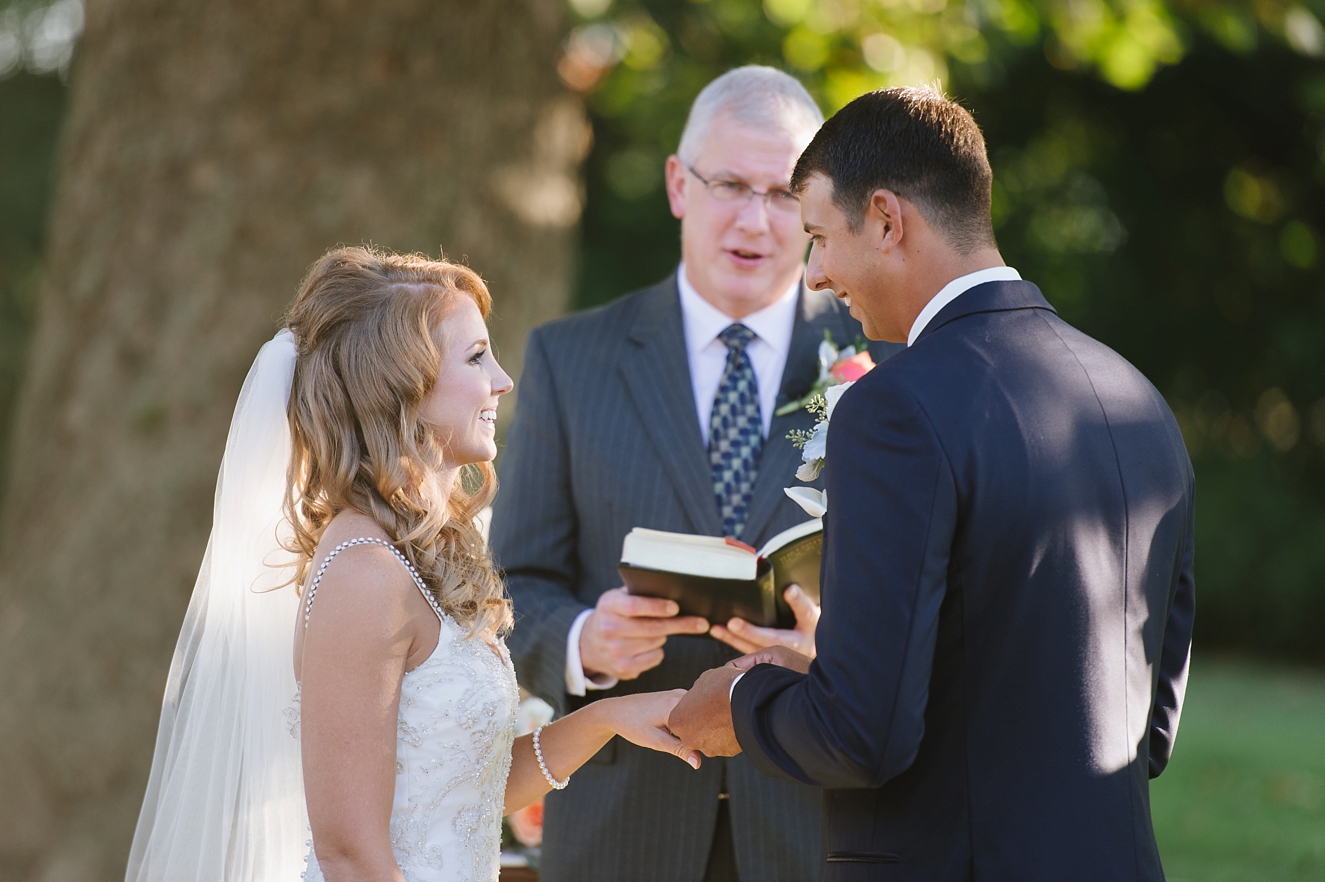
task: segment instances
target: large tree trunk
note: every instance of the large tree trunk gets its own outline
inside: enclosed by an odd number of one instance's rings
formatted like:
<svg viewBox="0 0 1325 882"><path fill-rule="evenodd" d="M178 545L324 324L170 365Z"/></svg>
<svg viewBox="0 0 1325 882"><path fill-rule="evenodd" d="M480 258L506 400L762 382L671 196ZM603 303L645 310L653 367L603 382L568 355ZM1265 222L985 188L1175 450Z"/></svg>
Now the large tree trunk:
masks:
<svg viewBox="0 0 1325 882"><path fill-rule="evenodd" d="M560 86L554 69L563 25L559 0L378 0L370 4L330 0L91 0L71 94L39 321L20 401L0 543L0 880L110 880L121 877L148 770L168 664L210 526L211 497L230 413L244 374L261 343L271 336L306 267L330 245L365 242L465 259L490 281L496 304L495 337L514 374L527 329L567 308L573 231L581 203L577 169L589 140L581 103Z"/></svg>

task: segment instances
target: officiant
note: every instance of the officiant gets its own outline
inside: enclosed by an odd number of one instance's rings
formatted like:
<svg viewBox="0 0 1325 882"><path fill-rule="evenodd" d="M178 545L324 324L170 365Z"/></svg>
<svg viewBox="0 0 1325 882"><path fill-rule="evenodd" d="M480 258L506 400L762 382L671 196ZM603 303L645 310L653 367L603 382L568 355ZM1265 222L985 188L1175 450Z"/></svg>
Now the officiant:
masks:
<svg viewBox="0 0 1325 882"><path fill-rule="evenodd" d="M796 160L824 119L818 107L797 80L771 68L747 65L715 79L695 98L677 150L665 167L667 195L681 230L681 262L673 276L603 307L555 321L532 332L527 345L517 411L508 433L492 527L492 547L506 574L517 620L509 643L520 683L563 714L600 696L687 687L704 671L774 641L812 655L818 608L802 591L788 590L797 628L778 630L678 615L674 602L628 595L616 570L625 534L636 527L736 538L755 547L807 517L782 491L793 484L800 456L785 436L813 426L813 416L787 404L803 397L820 374L818 350L826 332L839 347L856 342L862 329L829 291L810 291L802 284L808 241L789 182ZM546 802L541 873L544 882L793 882L814 877L820 857L820 795L802 785L759 775L744 757L707 760L699 770L615 739ZM874 344L876 362L900 346Z"/></svg>

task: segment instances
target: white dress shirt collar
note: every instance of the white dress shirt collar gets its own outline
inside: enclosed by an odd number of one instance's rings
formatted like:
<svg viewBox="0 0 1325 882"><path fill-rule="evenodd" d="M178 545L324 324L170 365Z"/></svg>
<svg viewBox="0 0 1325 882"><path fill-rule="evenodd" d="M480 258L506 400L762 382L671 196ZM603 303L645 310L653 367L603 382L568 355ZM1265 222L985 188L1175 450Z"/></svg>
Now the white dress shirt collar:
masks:
<svg viewBox="0 0 1325 882"><path fill-rule="evenodd" d="M946 306L962 294L974 287L987 282L1021 280L1018 270L1007 266L999 266L981 270L956 278L943 287L926 305L919 314L913 324L908 335L907 346L912 345L931 320Z"/></svg>
<svg viewBox="0 0 1325 882"><path fill-rule="evenodd" d="M797 299L801 286L800 278L775 302L738 320L730 317L700 295L688 280L685 263L678 265L677 276L687 348L691 357L714 341L720 333L732 324L738 322L746 326L784 358L789 349L795 321Z"/></svg>

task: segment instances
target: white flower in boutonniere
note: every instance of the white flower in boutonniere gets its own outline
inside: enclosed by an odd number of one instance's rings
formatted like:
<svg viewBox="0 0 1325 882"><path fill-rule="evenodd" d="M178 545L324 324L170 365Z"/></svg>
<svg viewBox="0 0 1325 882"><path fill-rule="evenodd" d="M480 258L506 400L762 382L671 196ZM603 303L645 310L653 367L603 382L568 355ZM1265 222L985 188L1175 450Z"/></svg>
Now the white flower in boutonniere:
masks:
<svg viewBox="0 0 1325 882"><path fill-rule="evenodd" d="M855 345L839 349L834 343L830 332L825 329L825 339L820 343L818 351L819 375L806 395L797 400L791 401L776 410L775 415L780 416L792 413L803 407L807 407L817 397L825 395L827 390L838 385L856 381L875 366L863 339L859 339Z"/></svg>
<svg viewBox="0 0 1325 882"><path fill-rule="evenodd" d="M794 446L802 451L803 462L796 472L798 480L809 482L818 479L826 460L826 443L832 414L838 402L847 389L854 385L855 379L829 387L822 395L815 395L805 405L806 409L818 417L813 431L793 430L787 436ZM822 517L826 511L826 492L806 487L784 488L785 493L798 504L812 517Z"/></svg>

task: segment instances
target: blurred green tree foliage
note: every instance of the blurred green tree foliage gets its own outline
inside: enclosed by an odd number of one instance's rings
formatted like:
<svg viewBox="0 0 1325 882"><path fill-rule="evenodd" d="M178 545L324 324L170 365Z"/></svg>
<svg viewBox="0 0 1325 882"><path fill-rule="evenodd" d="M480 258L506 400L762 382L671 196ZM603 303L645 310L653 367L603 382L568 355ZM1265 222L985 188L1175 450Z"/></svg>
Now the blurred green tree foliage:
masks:
<svg viewBox="0 0 1325 882"><path fill-rule="evenodd" d="M1325 425L1325 318L1322 189L1325 181L1325 41L1319 7L1275 0L1247 3L1141 0L656 0L571 0L580 22L568 37L560 71L565 82L590 94L596 142L586 169L587 198L578 303L592 306L662 277L678 260L677 229L662 192L661 164L677 143L689 103L706 82L731 67L753 61L781 67L801 76L829 114L866 89L938 80L973 111L987 136L995 173L995 223L1005 258L1042 287L1063 316L1116 348L1154 380L1179 416L1198 473L1198 639L1202 644L1325 661Z"/></svg>
<svg viewBox="0 0 1325 882"><path fill-rule="evenodd" d="M36 310L36 298L40 283L40 262L51 190L55 143L67 100L64 85L76 38L82 29L82 7L79 0L21 0L17 2L0 2L0 489L3 485L7 443L14 400Z"/></svg>
<svg viewBox="0 0 1325 882"><path fill-rule="evenodd" d="M1199 642L1325 662L1325 458L1325 216L1325 27L1325 0L1229 2L1198 0L759 0L569 0L577 26L568 34L558 73L569 86L589 94L596 143L588 161L578 306L593 306L664 276L678 260L677 229L662 192L661 164L677 143L689 103L704 84L730 67L749 62L773 64L800 76L829 113L869 88L938 80L969 107L985 130L995 171L995 221L1004 256L1043 289L1064 317L1118 349L1153 379L1178 415L1198 472ZM34 63L55 71L68 60L49 48L38 58L33 35L61 32L36 14L73 2L4 4L0 2L0 85L0 413L7 412L23 338L30 320L51 153L64 95L56 75L31 73ZM27 73L6 65L6 32L27 40Z"/></svg>
<svg viewBox="0 0 1325 882"><path fill-rule="evenodd" d="M66 90L57 77L25 73L0 80L0 485L4 478L6 440L10 432L10 418L29 335L35 317L37 292L40 285L40 256L44 236L56 136L64 111Z"/></svg>

